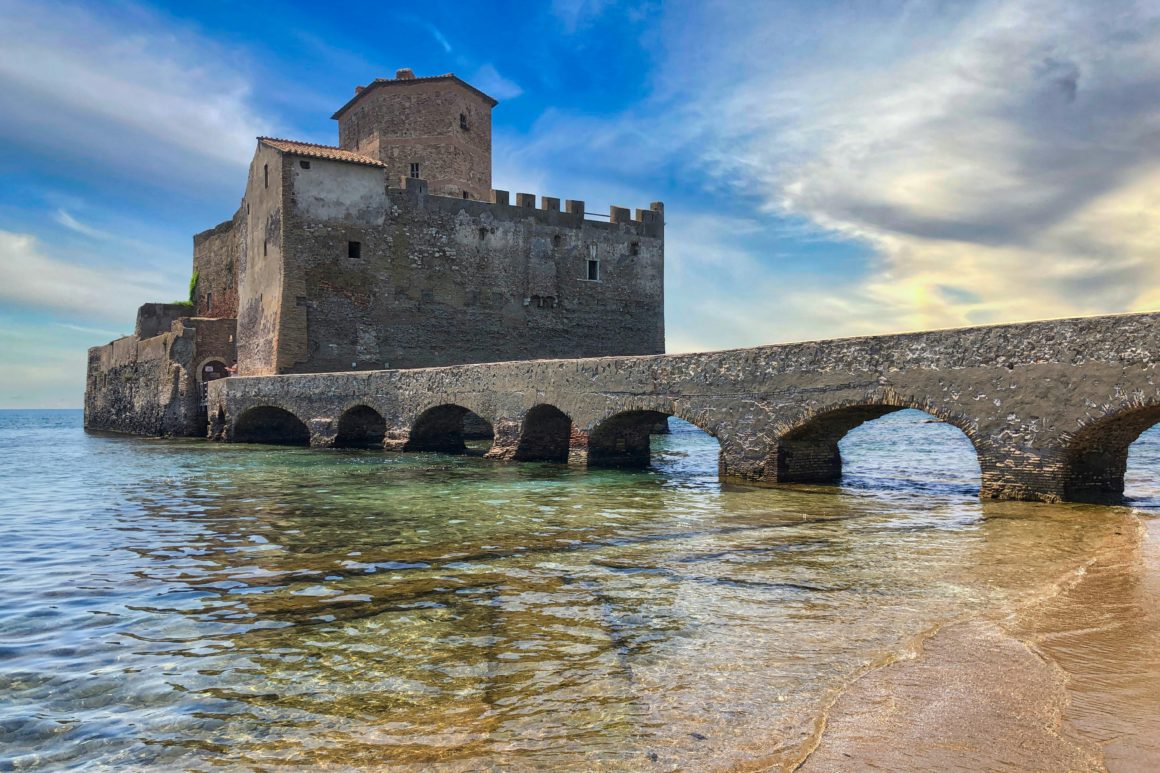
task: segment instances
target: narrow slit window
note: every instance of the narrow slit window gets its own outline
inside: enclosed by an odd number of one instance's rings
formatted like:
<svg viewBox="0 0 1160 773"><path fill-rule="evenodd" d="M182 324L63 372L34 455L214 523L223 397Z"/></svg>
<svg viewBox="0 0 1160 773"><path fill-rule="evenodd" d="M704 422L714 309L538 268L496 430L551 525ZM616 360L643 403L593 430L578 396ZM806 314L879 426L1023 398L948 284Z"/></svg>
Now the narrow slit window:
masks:
<svg viewBox="0 0 1160 773"><path fill-rule="evenodd" d="M640 252L640 244L638 241L630 242L630 256L639 256Z"/></svg>
<svg viewBox="0 0 1160 773"><path fill-rule="evenodd" d="M348 241L348 258L355 259L361 259L361 242L357 241Z"/></svg>
<svg viewBox="0 0 1160 773"><path fill-rule="evenodd" d="M589 259L587 262L587 281L599 281L600 275L599 260Z"/></svg>
<svg viewBox="0 0 1160 773"><path fill-rule="evenodd" d="M264 256L268 255L268 240L264 239L263 242L263 254Z"/></svg>
<svg viewBox="0 0 1160 773"><path fill-rule="evenodd" d="M469 130L468 120L466 114L460 112L459 118L460 128L463 130Z"/></svg>
<svg viewBox="0 0 1160 773"><path fill-rule="evenodd" d="M410 177L416 179L420 178L420 164L416 162L410 163Z"/></svg>
<svg viewBox="0 0 1160 773"><path fill-rule="evenodd" d="M269 183L269 171L268 164L264 164L263 170L264 180L264 187L268 189Z"/></svg>

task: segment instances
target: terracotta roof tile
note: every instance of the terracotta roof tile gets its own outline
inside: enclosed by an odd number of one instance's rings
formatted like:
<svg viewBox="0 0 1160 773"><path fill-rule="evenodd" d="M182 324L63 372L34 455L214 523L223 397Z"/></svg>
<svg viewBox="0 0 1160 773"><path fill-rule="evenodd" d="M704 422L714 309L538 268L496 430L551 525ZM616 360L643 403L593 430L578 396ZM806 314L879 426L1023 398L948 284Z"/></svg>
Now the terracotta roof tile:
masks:
<svg viewBox="0 0 1160 773"><path fill-rule="evenodd" d="M381 167L387 166L377 159L336 147L269 137L258 137L258 141L285 153L302 156Z"/></svg>

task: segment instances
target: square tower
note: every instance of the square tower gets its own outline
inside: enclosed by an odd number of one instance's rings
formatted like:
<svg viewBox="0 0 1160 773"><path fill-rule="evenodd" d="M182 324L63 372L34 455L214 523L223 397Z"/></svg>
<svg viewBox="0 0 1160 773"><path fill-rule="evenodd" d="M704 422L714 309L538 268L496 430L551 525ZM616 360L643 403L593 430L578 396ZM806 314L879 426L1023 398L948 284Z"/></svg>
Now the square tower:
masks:
<svg viewBox="0 0 1160 773"><path fill-rule="evenodd" d="M387 168L388 180L395 186L401 177L418 177L428 181L428 189L432 194L488 201L491 189L491 109L498 104L496 100L451 74L417 78L410 69L399 69L394 79L376 79L368 85L356 87L355 96L332 116L339 124L339 145L343 149L380 160Z"/></svg>

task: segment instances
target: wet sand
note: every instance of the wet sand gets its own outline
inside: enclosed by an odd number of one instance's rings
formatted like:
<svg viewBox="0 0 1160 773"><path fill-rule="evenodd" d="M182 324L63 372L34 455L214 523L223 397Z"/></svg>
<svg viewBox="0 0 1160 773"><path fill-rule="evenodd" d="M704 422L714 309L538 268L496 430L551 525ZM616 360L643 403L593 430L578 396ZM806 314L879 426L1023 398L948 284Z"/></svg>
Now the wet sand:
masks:
<svg viewBox="0 0 1160 773"><path fill-rule="evenodd" d="M1061 580L1057 592L1000 620L974 620L945 626L920 644L915 657L869 672L851 685L830 707L817 746L797 769L806 772L870 770L911 771L1021 770L1134 772L1160 770L1160 520L1127 516L1123 525L1086 567Z"/></svg>

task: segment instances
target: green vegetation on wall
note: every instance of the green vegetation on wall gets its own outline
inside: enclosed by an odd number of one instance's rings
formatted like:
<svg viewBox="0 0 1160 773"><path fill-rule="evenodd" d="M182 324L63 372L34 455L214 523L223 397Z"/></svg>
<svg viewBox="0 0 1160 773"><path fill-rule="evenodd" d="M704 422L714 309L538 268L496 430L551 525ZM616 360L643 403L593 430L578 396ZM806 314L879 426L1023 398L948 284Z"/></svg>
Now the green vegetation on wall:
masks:
<svg viewBox="0 0 1160 773"><path fill-rule="evenodd" d="M195 304L196 296L196 290L199 278L199 272L194 270L189 283L188 299L173 301L171 305L178 305L192 308Z"/></svg>

